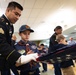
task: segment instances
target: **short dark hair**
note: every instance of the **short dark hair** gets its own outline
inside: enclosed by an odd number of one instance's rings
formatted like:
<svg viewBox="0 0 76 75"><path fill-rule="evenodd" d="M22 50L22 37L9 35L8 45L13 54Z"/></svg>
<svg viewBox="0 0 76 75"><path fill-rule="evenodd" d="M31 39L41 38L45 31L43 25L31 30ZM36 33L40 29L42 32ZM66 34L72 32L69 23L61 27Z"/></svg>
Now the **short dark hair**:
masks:
<svg viewBox="0 0 76 75"><path fill-rule="evenodd" d="M56 26L54 30L54 31L60 29L62 29L62 27L60 26Z"/></svg>
<svg viewBox="0 0 76 75"><path fill-rule="evenodd" d="M40 46L44 46L44 44L40 44Z"/></svg>
<svg viewBox="0 0 76 75"><path fill-rule="evenodd" d="M23 10L23 7L18 3L14 1L11 1L11 3L10 1L7 7L7 8L11 8L15 9L16 7L20 9L21 10Z"/></svg>

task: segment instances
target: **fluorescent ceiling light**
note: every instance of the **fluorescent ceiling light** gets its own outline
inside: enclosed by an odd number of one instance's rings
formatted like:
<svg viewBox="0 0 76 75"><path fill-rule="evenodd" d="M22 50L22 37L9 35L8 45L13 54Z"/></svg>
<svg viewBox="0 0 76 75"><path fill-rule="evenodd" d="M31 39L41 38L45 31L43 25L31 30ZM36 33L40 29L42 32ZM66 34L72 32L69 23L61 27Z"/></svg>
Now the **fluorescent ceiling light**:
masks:
<svg viewBox="0 0 76 75"><path fill-rule="evenodd" d="M64 37L68 37L68 35L64 35Z"/></svg>
<svg viewBox="0 0 76 75"><path fill-rule="evenodd" d="M76 30L76 28L73 29Z"/></svg>
<svg viewBox="0 0 76 75"><path fill-rule="evenodd" d="M49 27L51 28L53 26L57 26L58 25L62 26L65 31L66 29L71 27L75 25L76 23L75 14L75 10L71 8L65 8L63 9L59 9L55 11L52 15L48 15L48 17L46 17L45 22L48 23L49 23ZM68 25L67 26L65 29L64 25ZM51 25L52 25L52 26L51 27Z"/></svg>

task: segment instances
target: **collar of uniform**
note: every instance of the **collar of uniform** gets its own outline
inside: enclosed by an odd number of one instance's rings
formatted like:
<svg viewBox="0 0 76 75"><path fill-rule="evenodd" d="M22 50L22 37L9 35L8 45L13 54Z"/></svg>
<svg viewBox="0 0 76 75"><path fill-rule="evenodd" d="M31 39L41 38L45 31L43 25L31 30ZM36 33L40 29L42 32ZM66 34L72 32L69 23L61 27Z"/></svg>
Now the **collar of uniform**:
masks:
<svg viewBox="0 0 76 75"><path fill-rule="evenodd" d="M55 33L53 34L57 35L59 34Z"/></svg>
<svg viewBox="0 0 76 75"><path fill-rule="evenodd" d="M10 22L6 15L4 13L4 15L9 22L11 26L12 25L14 24L11 23ZM5 24L8 25L8 22Z"/></svg>
<svg viewBox="0 0 76 75"><path fill-rule="evenodd" d="M27 41L21 40L19 41L22 42L25 44L29 44L29 41L25 42Z"/></svg>

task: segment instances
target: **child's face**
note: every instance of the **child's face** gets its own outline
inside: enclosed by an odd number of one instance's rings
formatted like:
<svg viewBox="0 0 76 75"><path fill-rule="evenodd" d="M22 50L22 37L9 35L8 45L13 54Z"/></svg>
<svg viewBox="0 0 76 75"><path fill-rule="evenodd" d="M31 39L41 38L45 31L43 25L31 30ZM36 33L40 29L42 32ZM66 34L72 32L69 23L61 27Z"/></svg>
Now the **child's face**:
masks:
<svg viewBox="0 0 76 75"><path fill-rule="evenodd" d="M18 35L20 35L22 40L27 41L28 41L30 36L30 32L31 31L27 30L22 32Z"/></svg>
<svg viewBox="0 0 76 75"><path fill-rule="evenodd" d="M67 44L66 39L62 39L60 40L61 44Z"/></svg>

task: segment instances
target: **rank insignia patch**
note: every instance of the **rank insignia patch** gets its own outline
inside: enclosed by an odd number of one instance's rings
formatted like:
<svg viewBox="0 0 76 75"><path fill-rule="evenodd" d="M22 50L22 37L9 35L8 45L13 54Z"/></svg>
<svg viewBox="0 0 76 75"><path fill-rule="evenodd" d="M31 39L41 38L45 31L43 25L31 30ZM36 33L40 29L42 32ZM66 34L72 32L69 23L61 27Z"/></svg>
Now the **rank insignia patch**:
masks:
<svg viewBox="0 0 76 75"><path fill-rule="evenodd" d="M1 27L0 29L0 33L3 34L4 34L4 31Z"/></svg>
<svg viewBox="0 0 76 75"><path fill-rule="evenodd" d="M25 52L25 50L19 50L17 51L21 54L24 54Z"/></svg>

